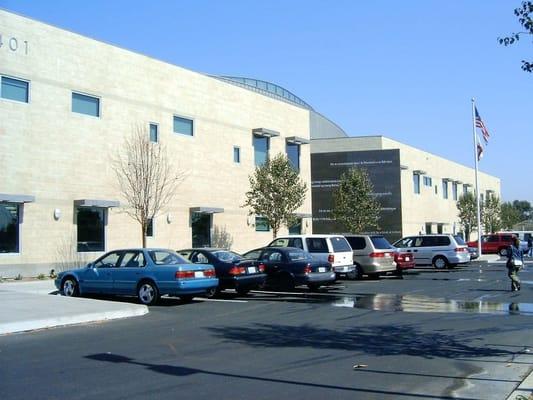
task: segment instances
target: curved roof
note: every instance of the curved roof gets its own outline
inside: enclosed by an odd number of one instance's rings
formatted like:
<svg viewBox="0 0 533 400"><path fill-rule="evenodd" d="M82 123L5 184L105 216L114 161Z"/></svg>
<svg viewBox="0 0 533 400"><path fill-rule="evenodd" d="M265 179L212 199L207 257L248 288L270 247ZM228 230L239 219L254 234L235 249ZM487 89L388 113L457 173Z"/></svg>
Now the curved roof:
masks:
<svg viewBox="0 0 533 400"><path fill-rule="evenodd" d="M216 76L216 78L235 84L239 86L265 94L274 97L310 110L314 110L310 105L294 94L278 85L265 81L251 78L227 76Z"/></svg>

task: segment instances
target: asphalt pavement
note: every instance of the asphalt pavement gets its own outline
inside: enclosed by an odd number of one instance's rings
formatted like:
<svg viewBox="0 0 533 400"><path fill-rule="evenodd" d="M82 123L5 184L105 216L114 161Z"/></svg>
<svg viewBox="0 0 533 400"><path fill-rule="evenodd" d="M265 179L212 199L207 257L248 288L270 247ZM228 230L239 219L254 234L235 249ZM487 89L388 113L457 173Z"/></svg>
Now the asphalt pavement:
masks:
<svg viewBox="0 0 533 400"><path fill-rule="evenodd" d="M130 299L68 298L58 295L52 280L0 283L0 365L10 365L9 369L0 367L0 376L5 384L0 390L0 398L37 398L33 388L49 382L49 389L40 389L47 399L71 394L68 387L76 383L87 392L77 392L72 398L120 398L126 393L132 398L142 398L152 392L157 398L173 398L179 387L188 399L219 394L239 398L317 398L329 395L362 399L419 398L504 399L528 398L533 392L532 356L533 280L533 267L527 259L521 293L510 293L503 265L505 261L496 256L484 256L469 267L437 272L429 267L415 270L403 281L390 278L343 283L326 293L279 293L257 292L246 298L226 296L219 300L184 305L179 300L165 299L159 306L147 308ZM227 391L226 380L239 392ZM123 378L127 383L117 385L113 378ZM105 324L95 323L114 319L120 320ZM352 375L346 373L345 367L353 368ZM42 330L30 335L20 332ZM68 326L60 329L46 328Z"/></svg>

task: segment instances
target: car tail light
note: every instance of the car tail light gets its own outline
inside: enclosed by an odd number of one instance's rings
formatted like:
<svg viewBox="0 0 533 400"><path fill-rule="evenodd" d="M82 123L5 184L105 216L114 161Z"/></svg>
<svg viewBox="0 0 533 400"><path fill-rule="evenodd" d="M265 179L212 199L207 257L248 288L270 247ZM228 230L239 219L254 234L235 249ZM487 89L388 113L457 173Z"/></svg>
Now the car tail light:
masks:
<svg viewBox="0 0 533 400"><path fill-rule="evenodd" d="M329 254L328 257L328 262L330 263L334 263L334 254Z"/></svg>
<svg viewBox="0 0 533 400"><path fill-rule="evenodd" d="M195 275L194 271L176 271L175 276L176 279L183 279L194 278L195 276Z"/></svg>
<svg viewBox="0 0 533 400"><path fill-rule="evenodd" d="M455 252L468 252L468 249L465 247L457 247L459 248L455 248Z"/></svg>
<svg viewBox="0 0 533 400"><path fill-rule="evenodd" d="M304 274L308 274L312 272L312 269L311 264L308 263L304 268Z"/></svg>
<svg viewBox="0 0 533 400"><path fill-rule="evenodd" d="M265 270L265 265L262 263L261 263L258 265L258 269L262 274Z"/></svg>
<svg viewBox="0 0 533 400"><path fill-rule="evenodd" d="M204 276L207 277L215 277L216 275L215 270L213 269L207 269L209 270L204 270Z"/></svg>
<svg viewBox="0 0 533 400"><path fill-rule="evenodd" d="M246 273L246 269L243 267L236 266L232 266L228 272L231 275L237 275L244 274Z"/></svg>
<svg viewBox="0 0 533 400"><path fill-rule="evenodd" d="M387 253L379 252L373 252L369 254L369 257L374 258L381 258L385 257L385 254Z"/></svg>

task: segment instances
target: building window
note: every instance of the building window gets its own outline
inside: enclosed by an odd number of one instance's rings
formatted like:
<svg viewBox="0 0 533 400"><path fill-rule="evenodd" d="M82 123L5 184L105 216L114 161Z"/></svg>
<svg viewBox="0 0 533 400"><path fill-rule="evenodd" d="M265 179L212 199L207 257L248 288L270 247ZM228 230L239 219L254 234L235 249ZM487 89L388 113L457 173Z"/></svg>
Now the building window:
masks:
<svg viewBox="0 0 533 400"><path fill-rule="evenodd" d="M413 174L413 178L414 192L416 194L420 194L420 175L418 174Z"/></svg>
<svg viewBox="0 0 533 400"><path fill-rule="evenodd" d="M467 185L463 185L463 195L469 194L468 193L468 187Z"/></svg>
<svg viewBox="0 0 533 400"><path fill-rule="evenodd" d="M174 133L182 134L184 135L193 136L193 131L194 127L193 120L176 116L174 116L173 119L173 129Z"/></svg>
<svg viewBox="0 0 533 400"><path fill-rule="evenodd" d="M432 223L425 223L425 233L427 234L431 234L432 232Z"/></svg>
<svg viewBox="0 0 533 400"><path fill-rule="evenodd" d="M448 199L448 181L444 180L442 181L443 197L444 199Z"/></svg>
<svg viewBox="0 0 533 400"><path fill-rule="evenodd" d="M266 217L262 217L256 216L255 219L255 230L258 231L265 232L270 230L270 226L269 225Z"/></svg>
<svg viewBox="0 0 533 400"><path fill-rule="evenodd" d="M452 185L452 196L453 200L457 200L458 198L458 184L455 182L453 182Z"/></svg>
<svg viewBox="0 0 533 400"><path fill-rule="evenodd" d="M83 114L96 117L100 117L100 100L99 98L82 94L73 92L72 95L72 112Z"/></svg>
<svg viewBox="0 0 533 400"><path fill-rule="evenodd" d="M292 143L287 143L286 146L286 151L288 159L291 164L296 171L299 172L300 170L300 145Z"/></svg>
<svg viewBox="0 0 533 400"><path fill-rule="evenodd" d="M443 232L443 228L444 224L440 223L438 223L437 226L437 232L438 234L442 234Z"/></svg>
<svg viewBox="0 0 533 400"><path fill-rule="evenodd" d="M302 232L302 218L298 218L293 225L289 227L289 233L290 235L294 235L301 234Z"/></svg>
<svg viewBox="0 0 533 400"><path fill-rule="evenodd" d="M233 149L233 159L235 163L240 163L240 148L236 146L234 146Z"/></svg>
<svg viewBox="0 0 533 400"><path fill-rule="evenodd" d="M21 80L2 76L1 79L0 94L2 98L16 101L28 103L29 97L29 82Z"/></svg>
<svg viewBox="0 0 533 400"><path fill-rule="evenodd" d="M432 178L427 176L424 176L423 178L423 182L424 186L431 187L432 187Z"/></svg>
<svg viewBox="0 0 533 400"><path fill-rule="evenodd" d="M106 209L99 207L76 207L77 227L77 247L78 252L105 251L105 219Z"/></svg>
<svg viewBox="0 0 533 400"><path fill-rule="evenodd" d="M19 232L19 205L16 203L0 203L0 253L19 253L19 239L20 241Z"/></svg>
<svg viewBox="0 0 533 400"><path fill-rule="evenodd" d="M255 166L262 166L266 162L268 158L269 144L269 137L263 137L254 135L253 138L254 155L255 161Z"/></svg>
<svg viewBox="0 0 533 400"><path fill-rule="evenodd" d="M146 232L146 236L148 237L152 237L154 236L153 231L154 226L152 217L146 222L148 222Z"/></svg>
<svg viewBox="0 0 533 400"><path fill-rule="evenodd" d="M159 141L158 129L158 125L154 123L150 123L149 125L149 129L150 141L156 143Z"/></svg>

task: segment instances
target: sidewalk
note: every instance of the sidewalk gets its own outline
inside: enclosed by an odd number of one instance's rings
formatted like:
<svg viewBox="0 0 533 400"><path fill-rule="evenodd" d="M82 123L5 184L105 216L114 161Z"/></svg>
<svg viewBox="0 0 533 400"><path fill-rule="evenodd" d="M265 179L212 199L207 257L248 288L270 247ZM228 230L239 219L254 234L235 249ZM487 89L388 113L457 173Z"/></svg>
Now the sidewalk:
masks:
<svg viewBox="0 0 533 400"><path fill-rule="evenodd" d="M58 295L54 295L57 291L52 280L0 283L0 335L12 333L67 325L93 322L138 316L148 313L148 308L144 305L85 298L69 298Z"/></svg>

